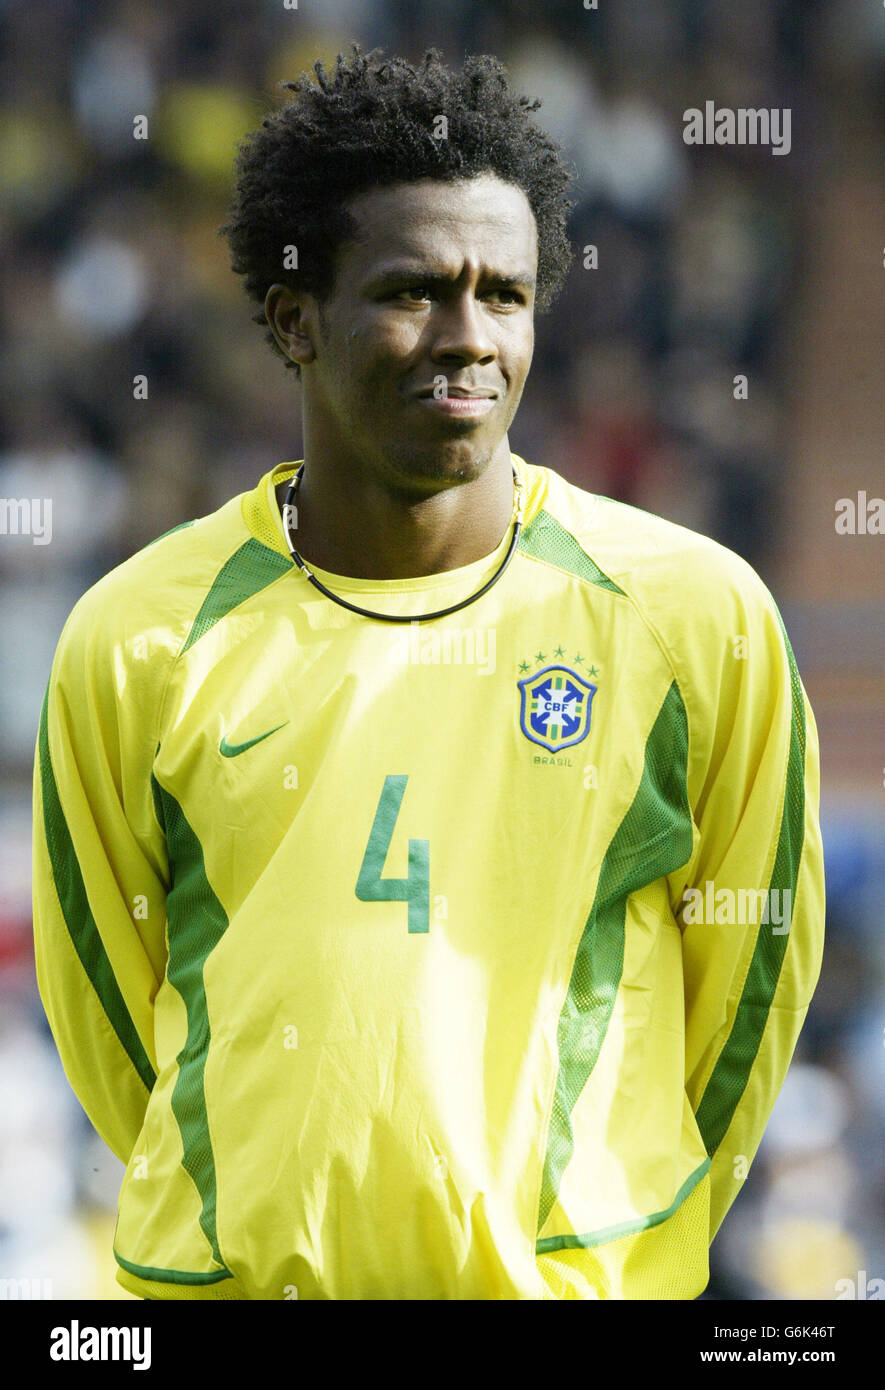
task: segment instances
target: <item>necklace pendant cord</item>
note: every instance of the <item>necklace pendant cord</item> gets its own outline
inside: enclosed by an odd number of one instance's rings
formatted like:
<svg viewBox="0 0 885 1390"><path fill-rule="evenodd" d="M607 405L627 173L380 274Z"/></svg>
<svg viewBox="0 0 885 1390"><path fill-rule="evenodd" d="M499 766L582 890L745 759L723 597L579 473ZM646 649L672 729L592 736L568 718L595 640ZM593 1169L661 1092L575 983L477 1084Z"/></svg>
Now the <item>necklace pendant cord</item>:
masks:
<svg viewBox="0 0 885 1390"><path fill-rule="evenodd" d="M292 543L290 524L293 514L297 526L297 509L294 501L304 470L303 462L293 478L288 488L282 513L284 531L291 558L311 584L322 594L337 604L359 615L384 622L424 622L447 616L473 603L488 591L502 576L515 552L524 517L524 486L514 465L514 506L512 516L513 531L508 550L498 570L479 590L460 602L435 612L421 615L392 615L379 613L364 609L343 599L323 585L311 571Z"/></svg>

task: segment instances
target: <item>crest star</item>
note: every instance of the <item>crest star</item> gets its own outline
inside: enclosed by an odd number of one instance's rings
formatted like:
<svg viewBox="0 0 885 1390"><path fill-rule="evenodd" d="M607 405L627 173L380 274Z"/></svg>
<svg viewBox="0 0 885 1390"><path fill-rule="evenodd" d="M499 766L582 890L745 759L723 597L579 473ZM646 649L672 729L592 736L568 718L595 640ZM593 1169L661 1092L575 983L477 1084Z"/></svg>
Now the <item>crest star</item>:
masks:
<svg viewBox="0 0 885 1390"><path fill-rule="evenodd" d="M544 661L546 659L545 654L538 652L540 653L536 653L536 660L540 661Z"/></svg>
<svg viewBox="0 0 885 1390"><path fill-rule="evenodd" d="M522 661L519 665L519 671L523 672L530 670L528 662Z"/></svg>
<svg viewBox="0 0 885 1390"><path fill-rule="evenodd" d="M561 658L564 654L564 649L560 646L555 649L554 655Z"/></svg>
<svg viewBox="0 0 885 1390"><path fill-rule="evenodd" d="M575 662L579 663L583 662L583 658L581 654L577 654L574 658Z"/></svg>
<svg viewBox="0 0 885 1390"><path fill-rule="evenodd" d="M588 671L591 676L595 676L597 673L597 669L595 666L591 666Z"/></svg>

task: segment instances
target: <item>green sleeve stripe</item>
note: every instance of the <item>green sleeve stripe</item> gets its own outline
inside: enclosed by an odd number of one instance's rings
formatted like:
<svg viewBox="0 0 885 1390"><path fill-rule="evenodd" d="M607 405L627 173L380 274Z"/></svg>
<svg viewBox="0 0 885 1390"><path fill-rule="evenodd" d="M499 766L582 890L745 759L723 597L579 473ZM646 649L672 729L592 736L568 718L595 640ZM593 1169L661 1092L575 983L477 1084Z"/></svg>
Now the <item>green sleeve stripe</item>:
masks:
<svg viewBox="0 0 885 1390"><path fill-rule="evenodd" d="M762 1041L789 939L789 930L776 934L760 926L750 967L729 1036L713 1070L696 1113L697 1124L709 1155L713 1156L727 1131L745 1090ZM790 891L790 927L804 839L805 801L804 772L806 733L805 709L800 679L791 645L778 614L790 670L792 705L790 744L778 843L769 888L769 903L772 890Z"/></svg>
<svg viewBox="0 0 885 1390"><path fill-rule="evenodd" d="M635 1234L662 1223L674 1214L710 1169L712 1160L708 1157L694 1170L680 1187L673 1201L667 1208L650 1215L625 1222L587 1234L564 1235L539 1239L536 1243L536 1254L544 1254L563 1249L589 1248L614 1241L626 1235Z"/></svg>
<svg viewBox="0 0 885 1390"><path fill-rule="evenodd" d="M558 1026L559 1065L542 1180L538 1227L540 1232L558 1196L561 1178L573 1154L574 1140L570 1115L599 1057L623 971L627 898L630 894L680 868L691 856L693 837L686 782L688 743L687 715L675 680L670 687L646 742L643 772L635 796L611 841L601 865L595 897L580 940Z"/></svg>
<svg viewBox="0 0 885 1390"><path fill-rule="evenodd" d="M226 562L217 575L194 621L181 653L186 651L228 613L253 595L293 569L291 558L282 556L254 538L249 538Z"/></svg>
<svg viewBox="0 0 885 1390"><path fill-rule="evenodd" d="M39 755L43 808L44 833L57 894L67 930L85 972L94 989L102 1008L137 1074L148 1091L153 1089L156 1076L119 987L88 901L84 880L60 799L51 760L48 733L48 712L49 688L47 684L42 708L39 730Z"/></svg>
<svg viewBox="0 0 885 1390"><path fill-rule="evenodd" d="M204 1086L205 1064L211 1040L203 970L210 952L219 944L229 920L207 877L202 847L177 800L151 776L152 788L167 840L172 885L166 899L168 942L167 978L185 1002L188 1035L177 1057L178 1073L170 1102L182 1137L182 1165L193 1181L201 1200L200 1225L210 1245L212 1256L227 1274L218 1246L216 1216L217 1194L216 1170L208 1122Z"/></svg>
<svg viewBox="0 0 885 1390"><path fill-rule="evenodd" d="M541 509L521 533L517 549L528 555L540 559L593 584L617 594L624 594L623 590L601 570L585 552L576 539L549 513Z"/></svg>

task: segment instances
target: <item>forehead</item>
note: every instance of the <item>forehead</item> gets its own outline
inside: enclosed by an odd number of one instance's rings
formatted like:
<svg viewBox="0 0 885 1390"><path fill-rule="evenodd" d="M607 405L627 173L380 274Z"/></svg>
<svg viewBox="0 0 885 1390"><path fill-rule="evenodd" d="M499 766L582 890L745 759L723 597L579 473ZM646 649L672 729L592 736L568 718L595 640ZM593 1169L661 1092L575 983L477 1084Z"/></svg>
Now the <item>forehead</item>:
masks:
<svg viewBox="0 0 885 1390"><path fill-rule="evenodd" d="M481 175L469 180L451 181L422 180L374 189L353 199L348 207L358 226L357 239L342 246L342 255L357 274L380 261L400 259L458 264L466 257L507 272L517 267L534 273L537 256L537 231L533 211L523 190L492 175Z"/></svg>

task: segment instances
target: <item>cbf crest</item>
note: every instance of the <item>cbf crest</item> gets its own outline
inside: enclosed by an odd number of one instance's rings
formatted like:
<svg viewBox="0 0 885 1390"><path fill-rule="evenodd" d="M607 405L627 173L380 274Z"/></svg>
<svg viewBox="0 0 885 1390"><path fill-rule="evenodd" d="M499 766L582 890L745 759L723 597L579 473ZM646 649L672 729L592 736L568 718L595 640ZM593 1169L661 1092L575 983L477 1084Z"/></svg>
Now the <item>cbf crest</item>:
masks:
<svg viewBox="0 0 885 1390"><path fill-rule="evenodd" d="M583 741L589 732L592 700L597 688L572 670L562 665L551 665L517 682L521 697L520 726L527 738L553 753Z"/></svg>

